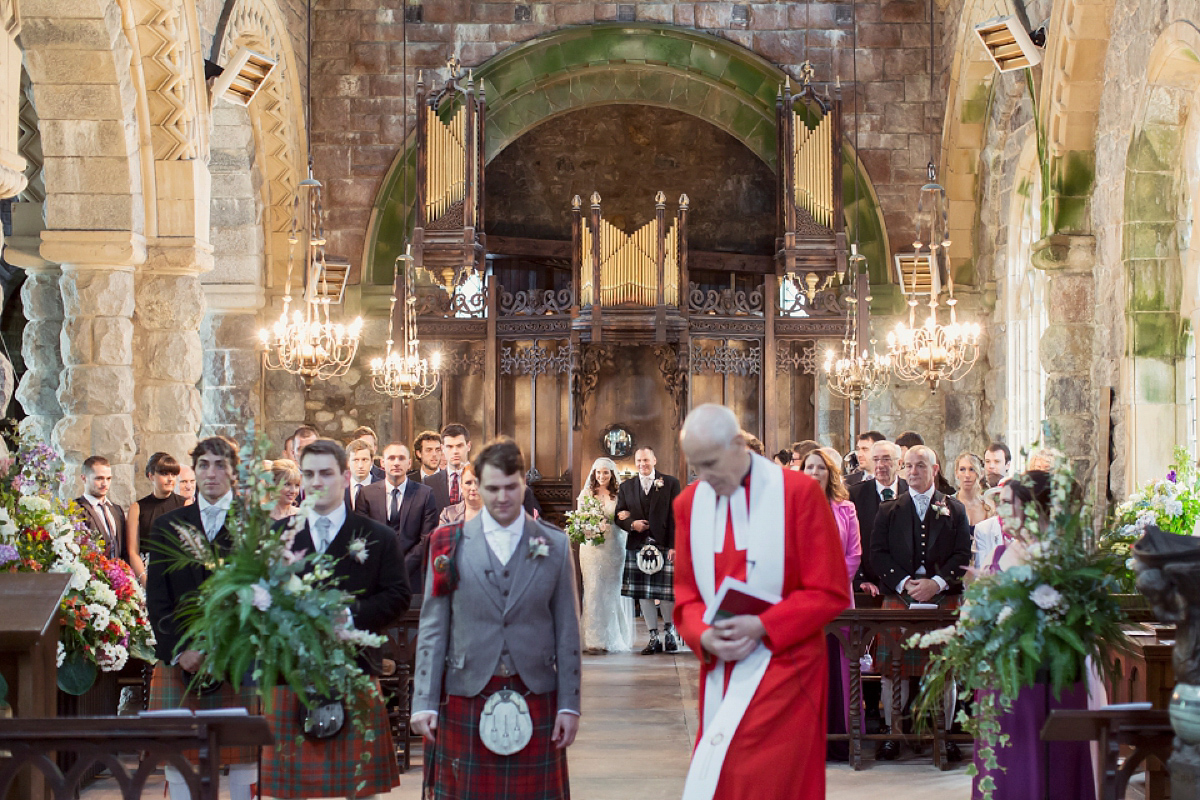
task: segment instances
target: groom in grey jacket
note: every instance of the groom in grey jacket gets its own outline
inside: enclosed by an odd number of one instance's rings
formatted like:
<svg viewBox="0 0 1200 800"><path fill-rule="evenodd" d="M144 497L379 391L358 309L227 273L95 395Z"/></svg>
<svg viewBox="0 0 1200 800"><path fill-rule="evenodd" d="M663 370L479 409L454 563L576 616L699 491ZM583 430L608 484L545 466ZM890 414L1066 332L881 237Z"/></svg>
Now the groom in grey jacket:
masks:
<svg viewBox="0 0 1200 800"><path fill-rule="evenodd" d="M502 438L486 447L475 461L484 510L469 522L440 528L431 535L417 648L412 727L428 741L425 797L568 798L569 794L565 750L574 740L579 725L581 650L574 565L567 537L559 530L526 514L521 506L525 490L523 456L514 441ZM480 719L516 714L526 717L500 731L532 729L526 742L500 737Z"/></svg>

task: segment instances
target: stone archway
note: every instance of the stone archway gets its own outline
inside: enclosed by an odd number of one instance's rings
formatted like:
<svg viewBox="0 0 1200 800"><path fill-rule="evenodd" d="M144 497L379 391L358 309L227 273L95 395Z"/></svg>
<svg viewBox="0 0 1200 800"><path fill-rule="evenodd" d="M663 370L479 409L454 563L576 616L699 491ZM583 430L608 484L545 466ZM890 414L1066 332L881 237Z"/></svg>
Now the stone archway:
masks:
<svg viewBox="0 0 1200 800"><path fill-rule="evenodd" d="M775 98L786 74L757 54L724 39L687 29L648 23L590 25L559 30L507 50L473 70L476 80L484 84L488 103L486 156L489 161L509 144L534 127L570 111L613 104L632 104L674 109L701 118L737 139L774 170L776 157ZM392 264L412 223L410 209L403 206L403 197L414 198L415 154L410 138L398 154L380 188L368 230L362 271L378 284L391 283ZM882 217L867 173L848 145L844 149L847 232L852 237L855 217L863 222L860 237L871 267L873 282L887 283L889 257ZM851 203L857 181L861 213L854 215Z"/></svg>

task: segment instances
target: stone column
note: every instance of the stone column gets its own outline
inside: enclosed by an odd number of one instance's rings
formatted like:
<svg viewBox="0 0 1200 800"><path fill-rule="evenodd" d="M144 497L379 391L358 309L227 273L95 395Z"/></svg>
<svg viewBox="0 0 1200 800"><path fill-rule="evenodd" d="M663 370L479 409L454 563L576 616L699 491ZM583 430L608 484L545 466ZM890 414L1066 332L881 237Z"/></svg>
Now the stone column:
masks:
<svg viewBox="0 0 1200 800"><path fill-rule="evenodd" d="M203 375L203 435L226 435L237 440L244 439L247 421L258 418L261 401L261 358L258 345L259 311L264 306L264 296L262 288L252 284L218 284L204 286L208 306L200 333L204 346Z"/></svg>
<svg viewBox="0 0 1200 800"><path fill-rule="evenodd" d="M27 322L23 333L22 354L26 368L15 395L27 415L21 422L21 431L49 443L54 426L62 418L62 409L57 396L63 364L59 345L64 313L59 281L61 276L59 265L46 261L24 248L16 250L10 246L5 249L5 260L26 270L26 279L21 288L22 303Z"/></svg>
<svg viewBox="0 0 1200 800"><path fill-rule="evenodd" d="M1032 265L1047 272L1047 299L1049 323L1040 340L1041 365L1046 374L1044 418L1049 423L1052 439L1049 443L1058 447L1080 467L1082 475L1097 462L1098 448L1095 413L1097 405L1097 397L1092 378L1093 340L1095 332L1095 282L1093 272L1095 257L1095 241L1093 236L1080 234L1054 234L1034 244L1032 251Z"/></svg>
<svg viewBox="0 0 1200 800"><path fill-rule="evenodd" d="M145 267L138 272L136 282L136 308L132 317L134 352L133 370L136 387L136 409L133 416L136 445L134 479L138 493L150 490L144 476L144 464L153 452L163 451L186 463L187 455L195 443L202 419L201 400L197 384L202 374L203 352L199 331L205 312L205 300L199 277L201 272L211 269L211 248L191 242L173 246L160 240L148 250Z"/></svg>
<svg viewBox="0 0 1200 800"><path fill-rule="evenodd" d="M43 232L42 256L63 265L59 283L62 298L63 318L60 339L64 367L56 394L64 415L53 427L52 444L64 457L67 475L64 496L77 494L79 469L83 460L94 453L107 457L112 465L114 482L111 497L123 506L133 500L135 387L133 365L134 268L146 259L145 239L136 233L112 231L51 231Z"/></svg>

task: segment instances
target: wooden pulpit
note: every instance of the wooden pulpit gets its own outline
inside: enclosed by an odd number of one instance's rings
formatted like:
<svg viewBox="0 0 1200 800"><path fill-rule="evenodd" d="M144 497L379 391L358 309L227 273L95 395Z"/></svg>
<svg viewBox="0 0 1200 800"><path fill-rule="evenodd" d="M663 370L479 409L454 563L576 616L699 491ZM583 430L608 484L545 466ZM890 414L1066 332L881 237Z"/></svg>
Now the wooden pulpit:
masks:
<svg viewBox="0 0 1200 800"><path fill-rule="evenodd" d="M18 573L0 575L0 609L5 609L0 618L0 671L8 685L7 703L12 707L14 716L24 718L47 718L56 716L56 658L59 635L58 610L70 579L68 574ZM41 772L21 775L7 797L39 799L49 797Z"/></svg>

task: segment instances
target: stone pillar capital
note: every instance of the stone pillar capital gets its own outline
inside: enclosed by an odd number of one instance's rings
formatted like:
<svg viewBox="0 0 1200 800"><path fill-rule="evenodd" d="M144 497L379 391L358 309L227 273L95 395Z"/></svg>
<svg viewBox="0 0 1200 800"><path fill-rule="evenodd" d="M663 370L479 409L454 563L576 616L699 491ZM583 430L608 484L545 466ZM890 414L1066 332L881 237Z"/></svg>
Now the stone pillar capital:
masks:
<svg viewBox="0 0 1200 800"><path fill-rule="evenodd" d="M161 237L148 241L144 270L157 275L195 275L211 271L214 263L212 244L191 237Z"/></svg>
<svg viewBox="0 0 1200 800"><path fill-rule="evenodd" d="M73 268L102 268L130 271L147 260L147 247L146 238L136 232L99 230L91 231L63 230L46 230L41 233L42 244L39 252L43 259L61 264L67 272Z"/></svg>
<svg viewBox="0 0 1200 800"><path fill-rule="evenodd" d="M255 284L203 284L208 313L231 314L254 314L266 305L265 293L262 287Z"/></svg>
<svg viewBox="0 0 1200 800"><path fill-rule="evenodd" d="M1035 242L1031 249L1031 262L1034 267L1047 271L1072 272L1091 272L1095 264L1095 237L1090 234L1072 234L1056 233Z"/></svg>

